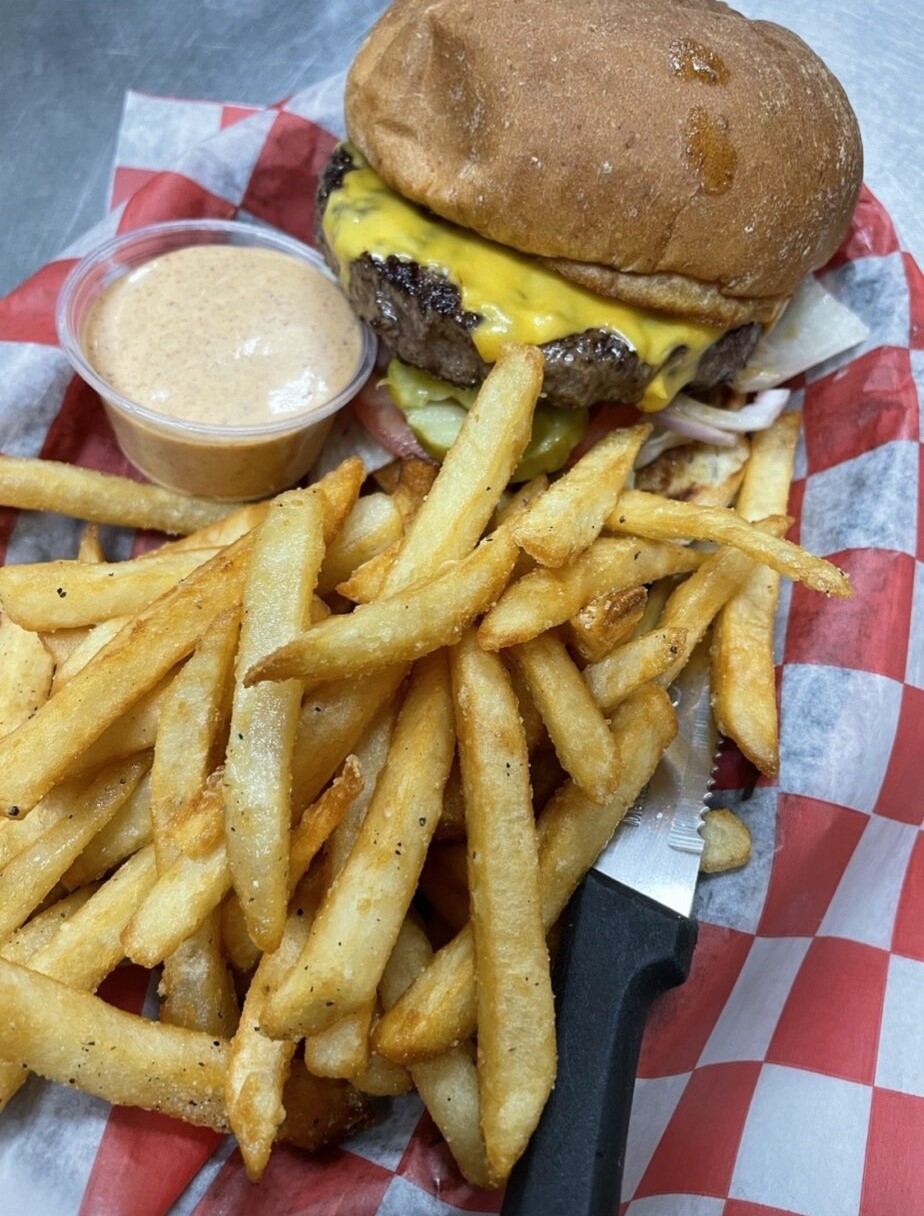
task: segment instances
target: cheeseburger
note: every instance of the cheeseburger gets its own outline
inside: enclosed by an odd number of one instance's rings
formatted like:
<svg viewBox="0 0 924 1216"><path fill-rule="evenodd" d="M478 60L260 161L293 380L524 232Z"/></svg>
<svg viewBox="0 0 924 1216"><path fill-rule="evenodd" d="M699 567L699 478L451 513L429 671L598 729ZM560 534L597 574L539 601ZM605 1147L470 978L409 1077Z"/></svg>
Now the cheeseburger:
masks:
<svg viewBox="0 0 924 1216"><path fill-rule="evenodd" d="M735 378L806 275L827 262L847 232L861 183L862 155L857 121L842 88L823 62L794 34L770 22L754 21L712 0L396 0L365 39L348 75L345 102L347 141L336 148L322 176L318 201L319 243L358 313L370 324L391 356L384 382L427 452L444 451L505 340L539 345L545 357L543 392L525 475L559 466L584 433L589 408L600 402L623 402L649 414L666 410L679 392L706 395Z"/></svg>

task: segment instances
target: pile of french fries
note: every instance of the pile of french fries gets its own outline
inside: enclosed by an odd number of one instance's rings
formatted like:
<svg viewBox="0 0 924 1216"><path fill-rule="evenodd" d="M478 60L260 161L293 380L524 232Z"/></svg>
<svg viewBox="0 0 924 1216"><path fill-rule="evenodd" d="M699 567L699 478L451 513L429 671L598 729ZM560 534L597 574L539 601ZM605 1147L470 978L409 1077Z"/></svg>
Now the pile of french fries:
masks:
<svg viewBox="0 0 924 1216"><path fill-rule="evenodd" d="M251 1179L259 1180L277 1138L313 1150L370 1123L376 1098L417 1089L468 1181L500 1186L525 1147L556 1077L556 1053L547 938L574 890L656 767L676 728L667 688L711 627L717 722L765 774L779 764L771 632L781 573L834 596L851 594L846 576L782 537L799 417L791 413L755 440L735 509L696 506L631 489L632 465L648 426L612 432L551 485L542 477L511 494L506 486L528 440L543 370L537 350L506 347L439 472L410 460L369 484L359 460L349 460L316 484L235 509L48 462L0 458L0 502L89 519L76 559L6 567L0 581L0 1109L33 1072L103 1097L235 1133ZM159 1022L119 1011L93 993L124 958L161 971ZM118 523L186 534L141 557L110 564L101 552L97 523ZM720 813L709 856L720 864L729 824Z"/></svg>

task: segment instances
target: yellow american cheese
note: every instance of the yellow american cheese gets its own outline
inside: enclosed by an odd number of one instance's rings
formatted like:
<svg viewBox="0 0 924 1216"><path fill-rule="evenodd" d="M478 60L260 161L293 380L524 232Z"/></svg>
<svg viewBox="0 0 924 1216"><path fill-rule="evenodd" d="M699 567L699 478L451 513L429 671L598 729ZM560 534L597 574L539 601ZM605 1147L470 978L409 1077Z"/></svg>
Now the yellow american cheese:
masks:
<svg viewBox="0 0 924 1216"><path fill-rule="evenodd" d="M346 174L340 188L331 194L323 219L324 234L339 261L345 280L352 262L365 252L381 259L390 255L411 260L447 277L460 288L463 307L483 318L471 332L477 351L487 363L494 362L504 341L539 345L590 329L599 328L619 333L647 365L660 369L676 347L686 347L685 357L675 360L670 369L656 374L639 405L650 412L664 407L691 376L702 352L719 338L721 329L635 308L599 296L567 280L534 259L432 215L392 191L354 151L355 169Z"/></svg>

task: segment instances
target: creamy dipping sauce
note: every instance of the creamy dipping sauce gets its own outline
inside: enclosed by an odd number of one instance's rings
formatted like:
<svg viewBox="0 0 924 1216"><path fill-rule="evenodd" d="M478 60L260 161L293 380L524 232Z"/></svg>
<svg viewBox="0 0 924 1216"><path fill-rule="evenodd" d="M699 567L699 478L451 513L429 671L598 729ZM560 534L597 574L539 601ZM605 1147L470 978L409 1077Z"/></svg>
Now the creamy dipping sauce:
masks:
<svg viewBox="0 0 924 1216"><path fill-rule="evenodd" d="M242 246L198 244L163 254L133 269L104 290L92 308L82 337L86 360L113 389L140 406L177 420L214 426L241 427L284 423L287 418L319 408L349 385L361 360L362 337L354 316L340 288L312 265L275 250Z"/></svg>

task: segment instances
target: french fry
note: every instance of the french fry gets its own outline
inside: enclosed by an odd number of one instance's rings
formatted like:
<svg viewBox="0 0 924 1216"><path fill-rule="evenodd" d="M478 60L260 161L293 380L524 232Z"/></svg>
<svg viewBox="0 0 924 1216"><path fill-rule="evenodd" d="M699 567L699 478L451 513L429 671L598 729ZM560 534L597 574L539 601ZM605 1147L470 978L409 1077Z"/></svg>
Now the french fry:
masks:
<svg viewBox="0 0 924 1216"><path fill-rule="evenodd" d="M622 774L619 787L603 806L595 803L569 782L553 796L537 820L539 852L539 885L544 927L550 930L576 888L651 775L676 730L676 718L666 692L646 684L618 707L610 723L618 744ZM474 953L470 923L435 955L431 964L377 1025L373 1033L373 1045L384 1057L409 1065L435 1057L468 1039L476 1028Z"/></svg>
<svg viewBox="0 0 924 1216"><path fill-rule="evenodd" d="M8 861L29 846L50 827L73 812L75 806L85 791L89 780L76 777L62 782L45 796L29 814L21 819L0 819L0 871Z"/></svg>
<svg viewBox="0 0 924 1216"><path fill-rule="evenodd" d="M368 604L382 596L388 574L402 546L402 538L398 538L377 554L373 555L352 571L349 576L337 584L335 588L338 594L356 604Z"/></svg>
<svg viewBox="0 0 924 1216"><path fill-rule="evenodd" d="M72 916L91 898L97 888L94 883L80 890L72 892L42 912L35 915L0 944L0 956L13 962L25 964L55 936L63 923Z"/></svg>
<svg viewBox="0 0 924 1216"><path fill-rule="evenodd" d="M215 555L215 550L189 550L177 553L155 554L143 559L110 563L88 563L80 561L55 561L7 566L0 569L0 597L5 613L27 629L48 631L92 625L109 618L129 616L147 607Z"/></svg>
<svg viewBox="0 0 924 1216"><path fill-rule="evenodd" d="M317 1076L350 1080L363 1076L369 1068L371 1056L370 1035L375 1013L374 1001L370 1000L356 1010L340 1019L316 1034L307 1036L304 1044L305 1062L310 1072Z"/></svg>
<svg viewBox="0 0 924 1216"><path fill-rule="evenodd" d="M54 666L52 658L38 636L26 630L5 615L0 622L0 737L8 735L34 714L47 701L51 689Z"/></svg>
<svg viewBox="0 0 924 1216"><path fill-rule="evenodd" d="M410 524L430 492L439 470L437 464L411 457L399 461L397 480L390 492L392 501L402 516L405 527Z"/></svg>
<svg viewBox="0 0 924 1216"><path fill-rule="evenodd" d="M542 566L557 568L575 560L599 535L607 518L615 507L640 447L651 432L650 425L641 425L614 429L597 442L513 523L513 533L518 544Z"/></svg>
<svg viewBox="0 0 924 1216"><path fill-rule="evenodd" d="M643 586L603 594L592 601L570 618L567 627L567 638L570 645L585 662L592 663L599 660L621 642L627 640L642 618L647 600L647 590Z"/></svg>
<svg viewBox="0 0 924 1216"><path fill-rule="evenodd" d="M231 875L223 826L223 777L219 770L210 777L194 800L174 822L170 831L172 841L179 851L167 869L159 875L156 883L125 929L122 938L126 956L143 966L152 967L166 958L199 927L212 910L218 906L231 887ZM321 808L314 818L317 824L334 822ZM341 796L333 789L321 797L335 802ZM228 930L228 918L225 914L223 932ZM310 822L313 817L311 807L306 813Z"/></svg>
<svg viewBox="0 0 924 1216"><path fill-rule="evenodd" d="M541 388L544 361L537 348L505 345L485 380L454 444L447 454L430 491L408 529L403 544L385 579L383 594L388 597L439 570L445 562L462 560L476 545L529 441L535 404Z"/></svg>
<svg viewBox="0 0 924 1216"><path fill-rule="evenodd" d="M398 709L395 699L383 706L368 728L356 751L356 759L362 779L363 787L352 800L341 820L332 832L327 845L326 858L328 885L339 872L353 848L361 826L365 818L378 779L387 759Z"/></svg>
<svg viewBox="0 0 924 1216"><path fill-rule="evenodd" d="M700 861L700 872L709 874L725 872L746 865L751 859L751 836L747 827L737 815L727 808L719 808L704 812L702 831L704 846Z"/></svg>
<svg viewBox="0 0 924 1216"><path fill-rule="evenodd" d="M661 679L667 671L671 671L687 652L687 629L675 628L658 628L628 641L597 662L584 668L583 677L596 704L605 712L610 712L631 693L648 681Z"/></svg>
<svg viewBox="0 0 924 1216"><path fill-rule="evenodd" d="M289 850L288 888L291 893L307 872L317 854L329 838L339 827L345 816L362 793L365 784L361 765L355 756L349 756L344 763L341 773L321 796L313 806L307 809L291 832Z"/></svg>
<svg viewBox="0 0 924 1216"><path fill-rule="evenodd" d="M359 1075L354 1083L359 1091L373 1096L384 1097L400 1096L409 1092L412 1087L412 1079L408 1071L403 1066L387 1060L376 1052L371 1050L367 1068ZM373 1014L373 1029L377 1015Z"/></svg>
<svg viewBox="0 0 924 1216"><path fill-rule="evenodd" d="M262 953L249 937L243 912L236 896L232 891L225 899L220 908L221 929L223 950L232 968L244 977L254 971L260 960Z"/></svg>
<svg viewBox="0 0 924 1216"><path fill-rule="evenodd" d="M454 563L441 575L376 602L360 606L348 615L331 617L253 664L243 677L247 688L262 681L298 678L319 682L356 676L399 662L409 661L456 641L470 622L496 600L506 582L517 556L516 546L507 532L499 531L488 537L467 557Z"/></svg>
<svg viewBox="0 0 924 1216"><path fill-rule="evenodd" d="M764 774L774 778L779 772L779 735L773 649L774 620L779 596L779 574L759 567L749 575L742 589L724 606L717 619L712 648L712 687L713 707L719 731L735 740L744 755ZM801 420L799 413L782 414L773 426L753 437L752 453L736 508L747 520L786 511Z"/></svg>
<svg viewBox="0 0 924 1216"><path fill-rule="evenodd" d="M459 752L465 799L472 930L477 963L478 1077L482 1108L481 1118L489 1173L496 1180L505 1179L531 1136L555 1079L556 1062L553 1003L548 955L541 915L537 850L529 779L528 754L513 690L500 658L480 649L473 632L468 633L451 654Z"/></svg>
<svg viewBox="0 0 924 1216"><path fill-rule="evenodd" d="M560 638L552 631L512 649L510 654L526 681L532 698L542 717L562 767L582 790L598 802L604 801L615 789L619 781L618 758L616 744L605 720L581 674Z"/></svg>
<svg viewBox="0 0 924 1216"><path fill-rule="evenodd" d="M678 539L705 540L734 547L753 559L813 589L842 598L849 598L854 593L848 576L831 563L778 536L762 532L731 508L704 507L662 498L642 491L629 490L623 493L606 526L613 532L630 533L657 539Z"/></svg>
<svg viewBox="0 0 924 1216"><path fill-rule="evenodd" d="M297 813L314 801L349 753L358 749L363 735L384 705L391 701L407 673L407 665L396 664L359 679L332 682L313 690L304 698L300 713L293 756L292 789L293 808Z"/></svg>
<svg viewBox="0 0 924 1216"><path fill-rule="evenodd" d="M250 551L250 538L245 536L206 564L136 617L80 672L26 722L0 742L0 813L10 814L15 806L22 813L30 809L104 730L160 681L179 660L187 656L218 615L239 602Z"/></svg>
<svg viewBox="0 0 924 1216"><path fill-rule="evenodd" d="M116 764L99 775L79 799L73 813L52 825L28 847L11 859L0 874L0 941L22 924L55 886L84 847L112 817L129 796L149 765L150 757Z"/></svg>
<svg viewBox="0 0 924 1216"><path fill-rule="evenodd" d="M674 662L657 677L659 683L666 688L683 667L718 612L743 585L754 569L754 561L740 549L726 548L711 553L697 571L672 591L661 613L661 628L683 631L686 636ZM752 525L756 533L774 538L781 535L790 523L786 516L771 516Z"/></svg>
<svg viewBox="0 0 924 1216"><path fill-rule="evenodd" d="M0 958L0 1056L58 1082L71 1085L116 1104L140 1106L218 1130L228 1130L223 1097L229 1046L227 1040L145 1019L114 1008L100 998Z"/></svg>
<svg viewBox="0 0 924 1216"><path fill-rule="evenodd" d="M434 838L443 841L465 841L465 823L464 800L460 770L457 756L451 768L444 791L443 802L439 821Z"/></svg>
<svg viewBox="0 0 924 1216"><path fill-rule="evenodd" d="M160 1018L164 1022L230 1038L238 1027L239 1007L232 979L221 951L220 915L217 907L194 932L165 961L157 993L161 997Z"/></svg>
<svg viewBox="0 0 924 1216"><path fill-rule="evenodd" d="M132 792L106 825L96 835L61 878L62 885L72 890L102 877L126 859L151 843L153 836L151 820L151 773L149 769L140 779ZM38 811L37 807L24 821L29 824Z"/></svg>
<svg viewBox="0 0 924 1216"><path fill-rule="evenodd" d="M684 546L667 542L601 537L570 565L556 570L538 569L526 575L510 586L479 627L478 640L485 649L494 650L526 641L567 621L586 604L604 593L641 586L670 574L687 572L697 568L703 559L703 554Z"/></svg>
<svg viewBox="0 0 924 1216"><path fill-rule="evenodd" d="M302 691L300 681L293 680L246 688L242 677L258 656L287 643L308 622L312 594L323 557L323 507L317 497L283 496L277 499L255 535L250 568L245 586L242 624L236 664L236 679L224 779L225 828L233 884L245 915L250 936L265 952L277 949L285 926L288 897L288 848L291 823L291 769Z"/></svg>
<svg viewBox="0 0 924 1216"><path fill-rule="evenodd" d="M157 733L161 699L173 676L172 670L154 687L114 720L95 741L90 744L79 757L73 757L66 771L75 776L93 773L109 763L153 748Z"/></svg>
<svg viewBox="0 0 924 1216"><path fill-rule="evenodd" d="M287 916L280 944L274 952L263 955L246 997L239 1026L231 1042L226 1085L226 1098L229 1120L237 1139L250 1181L258 1181L266 1167L276 1134L284 1119L283 1090L295 1047L294 1043L269 1039L262 1032L261 1025L265 1001L296 961L307 937L316 905L316 892L306 883L296 894Z"/></svg>
<svg viewBox="0 0 924 1216"><path fill-rule="evenodd" d="M159 870L164 869L173 858L174 850L169 847L167 836L170 825L181 809L195 797L209 775L215 742L227 724L229 689L240 624L240 611L232 607L219 616L164 694L161 703L151 776L151 816Z"/></svg>
<svg viewBox="0 0 924 1216"><path fill-rule="evenodd" d="M77 560L92 563L101 563L107 561L101 545L99 525L95 523L88 523L83 526L78 546Z"/></svg>
<svg viewBox="0 0 924 1216"><path fill-rule="evenodd" d="M359 498L339 533L325 554L318 579L317 588L320 595L326 595L340 583L349 578L358 567L386 549L403 535L404 521L402 512L390 496L378 493Z"/></svg>
<svg viewBox="0 0 924 1216"><path fill-rule="evenodd" d="M0 460L0 505L23 509L50 511L97 523L160 531L170 534L187 534L224 517L233 510L235 504L219 503L209 499L190 497L160 487L55 461L2 456Z"/></svg>
<svg viewBox="0 0 924 1216"><path fill-rule="evenodd" d="M434 1121L443 1135L464 1177L472 1186L485 1187L491 1185L480 1123L481 1110L477 1074L470 1045L466 1044L451 1049L436 1059L415 1065L411 1070L412 1080ZM381 992L385 1008L390 1009L428 964L432 956L432 950L422 930L409 919L404 924L382 978Z"/></svg>
<svg viewBox="0 0 924 1216"><path fill-rule="evenodd" d="M438 653L416 663L408 692L396 724L389 754L355 844L322 903L301 957L265 1005L263 1017L267 1032L275 1036L313 1035L371 1000L413 894L440 812L442 796L454 749L451 700L445 654ZM364 917L356 917L356 906L364 908Z"/></svg>
<svg viewBox="0 0 924 1216"><path fill-rule="evenodd" d="M128 621L129 617L122 616L111 618L86 628L85 636L55 667L52 692L57 692L117 635Z"/></svg>
<svg viewBox="0 0 924 1216"><path fill-rule="evenodd" d="M153 850L148 849L137 855L99 888L91 886L71 895L31 921L9 940L13 950L3 953L13 961L27 963L30 969L61 981L73 988L94 990L122 959L119 931L155 877ZM0 1112L28 1078L28 1070L9 1059L0 1062ZM49 926L54 932L36 934L32 926L54 917ZM28 940L27 957L16 957L20 952L16 947Z"/></svg>

